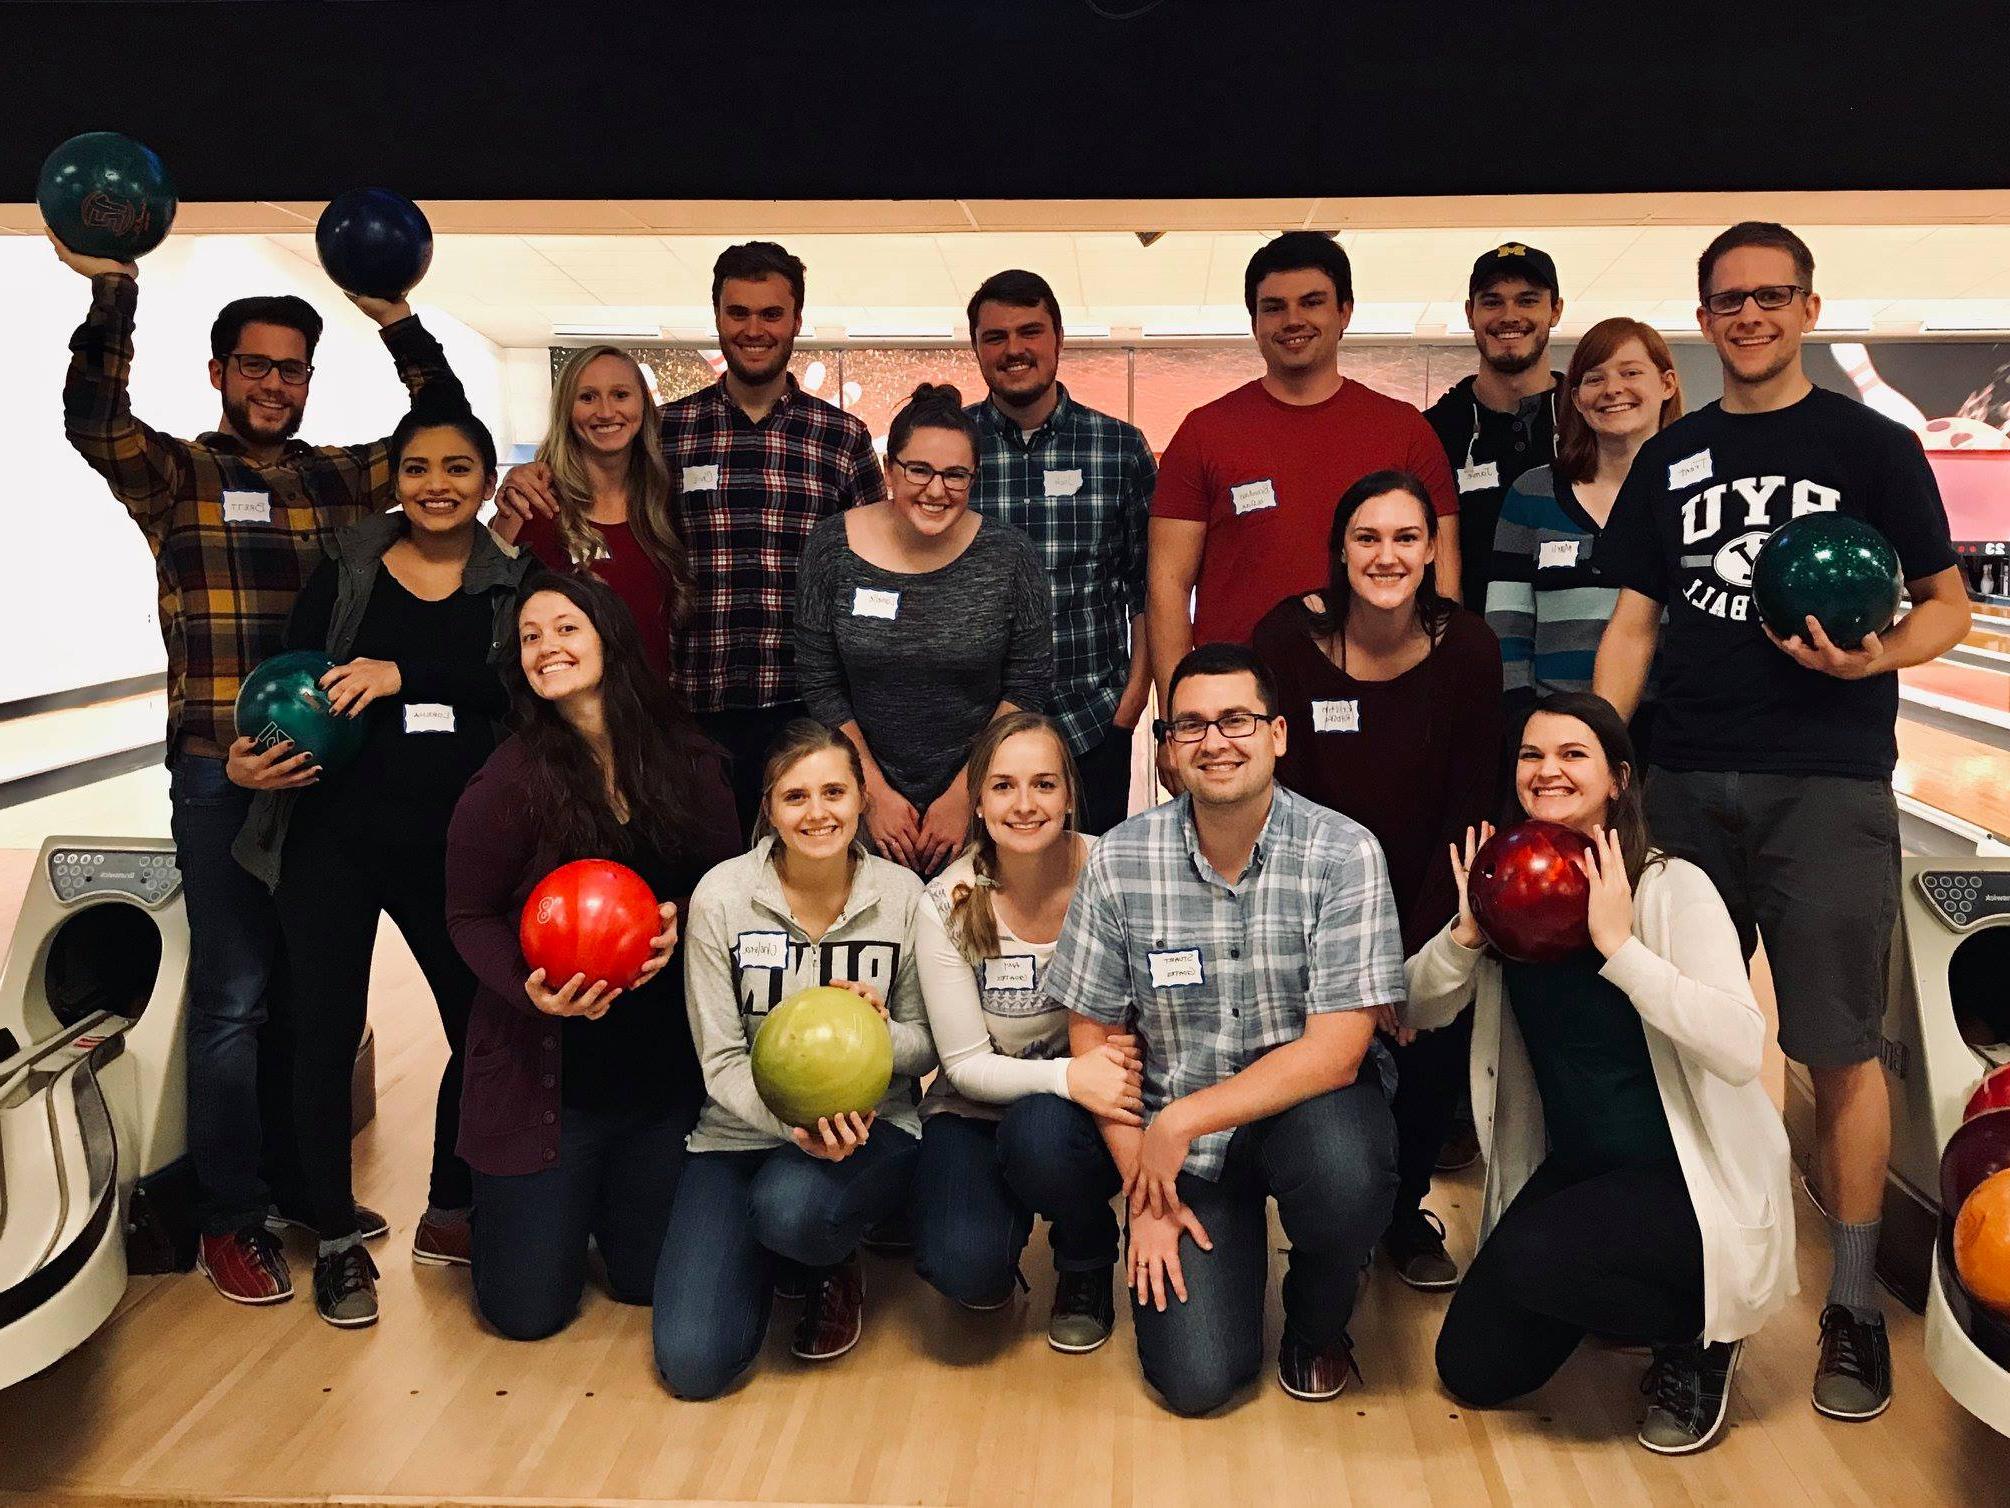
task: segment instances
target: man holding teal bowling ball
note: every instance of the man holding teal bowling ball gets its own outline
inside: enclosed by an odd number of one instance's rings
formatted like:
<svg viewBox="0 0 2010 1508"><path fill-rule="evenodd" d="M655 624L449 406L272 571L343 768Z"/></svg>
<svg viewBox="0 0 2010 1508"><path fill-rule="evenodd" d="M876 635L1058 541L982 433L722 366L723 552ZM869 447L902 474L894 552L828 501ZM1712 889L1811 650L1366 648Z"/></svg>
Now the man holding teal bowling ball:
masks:
<svg viewBox="0 0 2010 1508"><path fill-rule="evenodd" d="M1725 396L1648 440L1616 501L1600 546L1604 573L1622 589L1598 651L1593 689L1631 716L1653 663L1661 696L1645 804L1658 842L1703 866L1728 904L1748 958L1763 935L1778 1002L1782 1050L1808 1067L1816 1096L1820 1202L1828 1219L1833 1259L1813 1391L1814 1408L1834 1420L1868 1420L1889 1406L1891 1360L1873 1274L1890 1134L1889 1105L1877 1051L1899 880L1899 833L1891 780L1897 755L1898 670L1933 660L1965 637L1971 618L1939 491L1915 434L1851 397L1812 386L1802 366L1802 341L1821 313L1810 248L1784 225L1748 221L1719 234L1699 259L1699 325L1721 358ZM1892 627L1896 575L1902 575L1913 607Z"/></svg>

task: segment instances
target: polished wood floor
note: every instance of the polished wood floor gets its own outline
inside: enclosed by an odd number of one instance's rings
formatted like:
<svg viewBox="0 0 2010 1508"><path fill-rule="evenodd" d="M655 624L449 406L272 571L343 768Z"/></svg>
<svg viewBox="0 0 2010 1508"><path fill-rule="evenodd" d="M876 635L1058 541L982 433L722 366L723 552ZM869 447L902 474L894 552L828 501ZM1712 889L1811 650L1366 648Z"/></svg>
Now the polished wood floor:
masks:
<svg viewBox="0 0 2010 1508"><path fill-rule="evenodd" d="M393 1233L381 1246L383 1323L368 1332L339 1332L319 1322L304 1291L289 1304L256 1311L227 1304L197 1275L135 1280L126 1305L89 1346L0 1396L0 1501L11 1504L816 1502L829 1503L1218 1505L1256 1500L1378 1505L1763 1503L1972 1504L2010 1501L2010 1445L1955 1407L1923 1368L1919 1320L1893 1313L1898 1400L1882 1420L1850 1427L1818 1419L1806 1401L1826 1258L1812 1212L1802 1207L1801 1298L1746 1349L1730 1434L1713 1452L1680 1461L1654 1457L1634 1444L1641 1356L1589 1348L1525 1407L1490 1413L1465 1411L1438 1391L1429 1356L1444 1301L1412 1292L1378 1268L1354 1325L1365 1380L1330 1405L1294 1403L1267 1378L1220 1418L1180 1421L1157 1408L1139 1383L1127 1318L1110 1346L1087 1358L1060 1357L1043 1344L1051 1277L1041 1236L1028 1256L1032 1295L989 1317L955 1311L896 1262L870 1257L866 1339L848 1358L816 1368L790 1360L781 1323L751 1381L719 1403L682 1405L665 1394L650 1368L647 1315L591 1291L579 1320L559 1338L524 1346L485 1333L471 1309L466 1273L412 1267L408 1239L422 1202L430 1097L441 1052L429 1005L401 946L382 946L373 1008L379 1039L380 1116L358 1142L359 1192L391 1214ZM1469 1252L1477 1173L1443 1182L1436 1197L1461 1256ZM291 1250L303 1290L311 1251L299 1242Z"/></svg>

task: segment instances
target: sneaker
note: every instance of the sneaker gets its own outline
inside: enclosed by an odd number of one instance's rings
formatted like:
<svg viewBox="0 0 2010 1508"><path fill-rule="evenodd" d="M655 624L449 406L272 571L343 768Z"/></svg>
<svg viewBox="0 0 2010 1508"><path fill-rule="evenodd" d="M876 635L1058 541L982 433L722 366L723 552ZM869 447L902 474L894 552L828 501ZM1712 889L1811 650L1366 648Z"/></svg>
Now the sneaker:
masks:
<svg viewBox="0 0 2010 1508"><path fill-rule="evenodd" d="M1671 1456L1696 1452L1716 1441L1727 1421L1733 1375L1742 1346L1741 1342L1656 1347L1654 1360L1640 1385L1651 1400L1637 1436L1640 1443L1650 1451Z"/></svg>
<svg viewBox="0 0 2010 1508"><path fill-rule="evenodd" d="M1086 1271L1058 1271L1048 1330L1049 1346L1063 1353L1084 1354L1100 1348L1112 1333L1115 1316L1113 1295L1114 1265Z"/></svg>
<svg viewBox="0 0 2010 1508"><path fill-rule="evenodd" d="M1435 1162L1435 1172L1453 1172L1465 1170L1479 1160L1481 1153L1476 1127L1469 1123L1458 1123L1451 1128L1442 1144Z"/></svg>
<svg viewBox="0 0 2010 1508"><path fill-rule="evenodd" d="M367 1327L377 1322L379 1310L375 1281L377 1269L367 1250L359 1242L327 1256L317 1257L314 1270L314 1289L316 1308L322 1318L332 1325L345 1328Z"/></svg>
<svg viewBox="0 0 2010 1508"><path fill-rule="evenodd" d="M412 1253L415 1264L435 1266L471 1266L471 1221L467 1218L443 1222L422 1217L415 1230Z"/></svg>
<svg viewBox="0 0 2010 1508"><path fill-rule="evenodd" d="M1837 1420L1860 1421L1877 1417L1891 1404L1892 1376L1888 1337L1882 1316L1865 1322L1846 1306L1830 1303L1820 1316L1821 1343L1812 1399L1816 1411Z"/></svg>
<svg viewBox="0 0 2010 1508"><path fill-rule="evenodd" d="M836 1266L812 1274L804 1309L791 1344L792 1354L801 1360L822 1361L842 1356L856 1345L862 1333L863 1297L862 1269L856 1255Z"/></svg>
<svg viewBox="0 0 2010 1508"><path fill-rule="evenodd" d="M812 1282L812 1274L799 1263L786 1258L777 1257L773 1265L772 1290L775 1298L785 1302L800 1302L807 1298Z"/></svg>
<svg viewBox="0 0 2010 1508"><path fill-rule="evenodd" d="M357 1232L366 1241L379 1239L389 1233L389 1223L382 1214L359 1203L354 1206ZM284 1211L276 1206L267 1215L265 1223L268 1229L276 1231L292 1228L319 1236L311 1221L300 1214Z"/></svg>
<svg viewBox="0 0 2010 1508"><path fill-rule="evenodd" d="M1460 1270L1446 1250L1444 1223L1434 1212L1420 1208L1396 1215L1380 1243L1402 1281L1414 1288L1425 1291L1441 1291L1455 1288L1460 1282Z"/></svg>
<svg viewBox="0 0 2010 1508"><path fill-rule="evenodd" d="M252 1225L241 1231L223 1236L202 1235L198 1244L197 1266L225 1298L247 1305L268 1305L288 1300L294 1292L289 1269L278 1239L262 1225Z"/></svg>
<svg viewBox="0 0 2010 1508"><path fill-rule="evenodd" d="M1292 1397L1305 1401L1325 1401L1337 1397L1345 1388L1349 1375L1360 1376L1354 1360L1351 1337L1343 1333L1339 1340L1326 1348L1317 1348L1298 1341L1287 1327L1280 1341L1278 1357L1278 1379L1282 1388Z"/></svg>

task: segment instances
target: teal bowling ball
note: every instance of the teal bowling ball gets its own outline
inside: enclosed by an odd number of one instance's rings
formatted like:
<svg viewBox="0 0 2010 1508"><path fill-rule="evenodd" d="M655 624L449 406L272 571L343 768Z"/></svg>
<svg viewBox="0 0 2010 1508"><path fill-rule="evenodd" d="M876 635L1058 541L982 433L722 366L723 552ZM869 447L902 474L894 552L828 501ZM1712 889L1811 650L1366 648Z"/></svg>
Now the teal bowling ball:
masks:
<svg viewBox="0 0 2010 1508"><path fill-rule="evenodd" d="M1805 619L1812 614L1838 648L1856 650L1867 635L1880 634L1892 624L1901 598L1900 563L1890 543L1869 523L1831 510L1798 516L1774 531L1761 546L1753 566L1752 593L1762 621L1777 637L1809 639Z"/></svg>
<svg viewBox="0 0 2010 1508"><path fill-rule="evenodd" d="M51 152L42 166L37 187L37 203L46 224L64 246L82 255L130 262L156 248L168 234L179 206L174 186L160 158L143 144L116 132L98 131L70 137Z"/></svg>
<svg viewBox="0 0 2010 1508"><path fill-rule="evenodd" d="M362 747L367 732L364 720L335 713L319 683L335 663L324 653L296 650L262 660L243 680L235 705L235 720L240 736L251 737L262 750L284 739L293 743L293 753L308 752L323 771L335 771L353 759Z"/></svg>

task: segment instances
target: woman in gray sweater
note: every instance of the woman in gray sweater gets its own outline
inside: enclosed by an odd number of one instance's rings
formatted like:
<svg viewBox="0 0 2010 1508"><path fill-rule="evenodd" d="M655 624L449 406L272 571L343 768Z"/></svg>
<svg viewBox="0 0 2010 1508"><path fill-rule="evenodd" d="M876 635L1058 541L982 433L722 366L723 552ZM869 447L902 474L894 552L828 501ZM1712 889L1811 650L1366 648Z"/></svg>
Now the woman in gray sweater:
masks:
<svg viewBox="0 0 2010 1508"><path fill-rule="evenodd" d="M1040 555L1025 534L972 512L968 505L981 451L976 430L955 387L921 384L894 419L887 443L889 499L832 516L811 533L801 558L796 599L796 661L803 699L815 719L845 732L862 754L869 830L881 853L921 873L933 873L952 857L965 840L970 816L964 771L971 740L996 716L1011 709L1045 710L1053 674L1050 590Z"/></svg>
<svg viewBox="0 0 2010 1508"><path fill-rule="evenodd" d="M865 1230L904 1209L919 1149L918 1080L936 1066L915 960L915 925L923 887L914 874L857 846L865 780L857 752L844 735L805 719L788 725L768 758L754 851L711 869L691 896L685 942L686 1004L706 1094L671 1214L655 1281L654 1342L659 1371L679 1398L706 1400L724 1391L751 1365L764 1339L780 1260L805 1270L804 1307L791 1349L802 1360L832 1359L855 1346L862 1329L862 1279L854 1248ZM886 1014L893 1044L893 1078L877 1109L804 1128L786 1125L769 1112L755 1089L749 1048L768 1012L799 989L836 983L856 990Z"/></svg>

